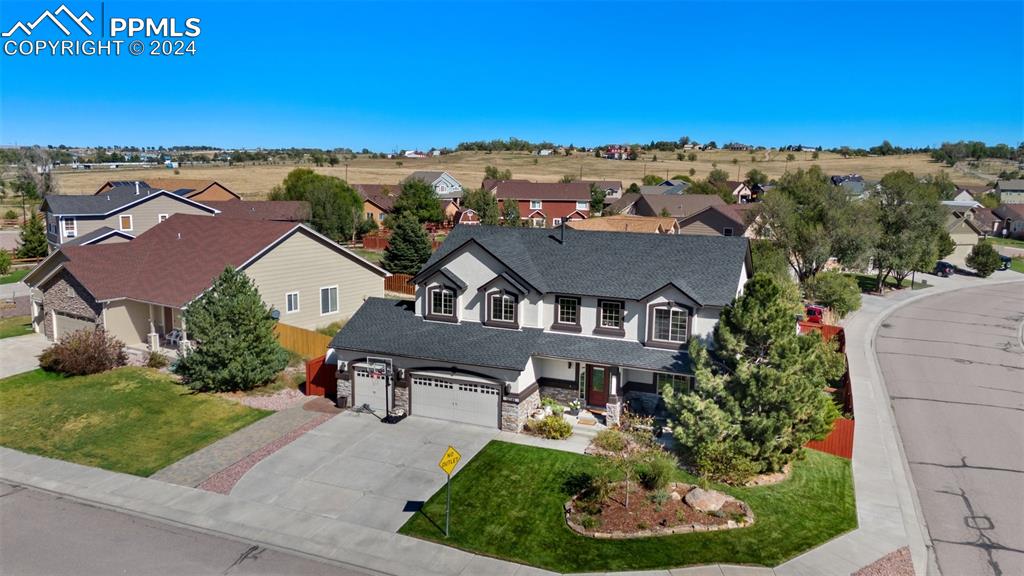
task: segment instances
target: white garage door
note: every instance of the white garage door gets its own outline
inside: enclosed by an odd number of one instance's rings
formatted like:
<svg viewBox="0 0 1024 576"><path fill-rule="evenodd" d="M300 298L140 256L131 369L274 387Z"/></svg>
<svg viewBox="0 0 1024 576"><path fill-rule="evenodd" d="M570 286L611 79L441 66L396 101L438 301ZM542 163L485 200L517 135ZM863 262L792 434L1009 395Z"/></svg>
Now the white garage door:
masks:
<svg viewBox="0 0 1024 576"><path fill-rule="evenodd" d="M416 415L485 426L493 428L498 427L500 398L498 387L481 384L433 377L412 375L412 413Z"/></svg>
<svg viewBox="0 0 1024 576"><path fill-rule="evenodd" d="M383 364L357 364L355 368L354 389L354 400L353 405L357 407L367 405L371 410L385 414L387 409L386 396L386 378Z"/></svg>
<svg viewBox="0 0 1024 576"><path fill-rule="evenodd" d="M96 326L94 320L68 315L61 313L55 312L54 315L56 325L55 330L56 339L61 339L66 335L83 329L94 330Z"/></svg>

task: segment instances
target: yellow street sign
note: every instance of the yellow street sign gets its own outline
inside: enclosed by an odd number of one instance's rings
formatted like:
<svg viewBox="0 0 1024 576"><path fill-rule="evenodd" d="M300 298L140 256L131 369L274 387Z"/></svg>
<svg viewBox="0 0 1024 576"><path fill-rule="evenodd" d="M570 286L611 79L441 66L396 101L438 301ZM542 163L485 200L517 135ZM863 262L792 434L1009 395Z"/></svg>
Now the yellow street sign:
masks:
<svg viewBox="0 0 1024 576"><path fill-rule="evenodd" d="M461 459L461 454L450 445L438 464L440 468L446 472L450 476L456 466Z"/></svg>

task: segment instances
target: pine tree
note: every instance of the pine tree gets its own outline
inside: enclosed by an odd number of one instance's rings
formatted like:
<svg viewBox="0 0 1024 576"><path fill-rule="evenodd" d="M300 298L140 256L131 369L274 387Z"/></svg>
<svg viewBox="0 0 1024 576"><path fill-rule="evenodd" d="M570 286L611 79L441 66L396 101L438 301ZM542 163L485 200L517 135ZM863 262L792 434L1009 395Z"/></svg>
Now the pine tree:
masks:
<svg viewBox="0 0 1024 576"><path fill-rule="evenodd" d="M42 221L33 209L30 215L21 226L19 245L17 252L18 258L41 258L47 256L48 252L48 246L45 229Z"/></svg>
<svg viewBox="0 0 1024 576"><path fill-rule="evenodd" d="M382 266L390 272L404 274L416 274L429 258L432 252L430 241L425 231L416 218L408 212L394 219L394 228L381 262Z"/></svg>
<svg viewBox="0 0 1024 576"><path fill-rule="evenodd" d="M841 376L844 368L843 356L816 334L796 335L795 318L800 308L798 295L793 285L766 275L757 275L744 286L744 293L723 311L714 336L715 349L708 351L696 340L690 347L697 383L692 393L675 394L668 386L663 392L673 421L673 433L684 454L694 459L711 448L725 448L739 464L753 463L752 471L770 472L779 470L798 455L807 441L827 434L838 411L823 388Z"/></svg>
<svg viewBox="0 0 1024 576"><path fill-rule="evenodd" d="M525 222L521 218L518 203L515 199L508 199L503 202L502 219L502 225L510 227L516 227L525 226Z"/></svg>
<svg viewBox="0 0 1024 576"><path fill-rule="evenodd" d="M273 379L287 364L287 354L278 342L274 333L275 320L271 317L269 308L263 302L253 282L246 274L229 267L217 278L212 287L189 306L184 313L185 325L189 339L199 342L194 350L179 361L176 370L191 389L202 391L221 391L248 390L266 383Z"/></svg>

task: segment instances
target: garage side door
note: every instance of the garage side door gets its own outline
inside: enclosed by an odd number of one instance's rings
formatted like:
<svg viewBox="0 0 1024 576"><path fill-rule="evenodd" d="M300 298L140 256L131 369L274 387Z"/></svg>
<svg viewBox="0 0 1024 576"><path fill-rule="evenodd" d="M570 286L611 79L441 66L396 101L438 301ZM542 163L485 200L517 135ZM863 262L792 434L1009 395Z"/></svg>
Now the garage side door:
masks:
<svg viewBox="0 0 1024 576"><path fill-rule="evenodd" d="M375 412L386 413L387 406L386 401L386 380L382 370L363 365L356 365L355 369L353 406L360 406L367 405Z"/></svg>
<svg viewBox="0 0 1024 576"><path fill-rule="evenodd" d="M415 376L412 379L412 413L416 415L484 426L493 428L498 426L500 399L498 388L486 385L439 378Z"/></svg>
<svg viewBox="0 0 1024 576"><path fill-rule="evenodd" d="M66 335L83 329L94 330L96 325L94 320L69 315L57 312L54 315L56 323L56 328L55 333L58 340L62 338Z"/></svg>

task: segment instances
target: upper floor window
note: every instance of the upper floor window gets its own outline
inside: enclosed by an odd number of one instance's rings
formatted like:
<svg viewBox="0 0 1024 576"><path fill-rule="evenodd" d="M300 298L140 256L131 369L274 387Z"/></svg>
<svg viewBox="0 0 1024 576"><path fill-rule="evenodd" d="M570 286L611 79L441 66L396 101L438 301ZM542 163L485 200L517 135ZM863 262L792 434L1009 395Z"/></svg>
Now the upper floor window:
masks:
<svg viewBox="0 0 1024 576"><path fill-rule="evenodd" d="M169 215L167 214L159 214L158 217L158 223L160 223L168 219Z"/></svg>
<svg viewBox="0 0 1024 576"><path fill-rule="evenodd" d="M733 228L727 227L726 226L723 230L723 235L727 237L730 237L734 235L734 233Z"/></svg>
<svg viewBox="0 0 1024 576"><path fill-rule="evenodd" d="M580 303L579 299L572 297L558 296L555 298L556 312L556 325L571 326L579 326L579 309Z"/></svg>
<svg viewBox="0 0 1024 576"><path fill-rule="evenodd" d="M77 220L73 218L63 219L63 226L64 236L67 238L75 238L77 235Z"/></svg>
<svg viewBox="0 0 1024 576"><path fill-rule="evenodd" d="M537 209L541 209L542 207L542 201L540 200L531 200L530 203L530 208L535 210Z"/></svg>
<svg viewBox="0 0 1024 576"><path fill-rule="evenodd" d="M619 330L623 329L623 316L622 303L614 301L600 301L600 310L599 327L604 329Z"/></svg>
<svg viewBox="0 0 1024 576"><path fill-rule="evenodd" d="M454 316L454 307L455 295L453 290L445 288L434 290L431 295L430 311L432 315L445 316Z"/></svg>
<svg viewBox="0 0 1024 576"><path fill-rule="evenodd" d="M577 201L576 204L576 210L588 210L589 208L589 202L585 201Z"/></svg>
<svg viewBox="0 0 1024 576"><path fill-rule="evenodd" d="M516 322L516 312L517 300L515 296L507 294L497 293L490 296L491 308L491 321L500 322L512 323Z"/></svg>
<svg viewBox="0 0 1024 576"><path fill-rule="evenodd" d="M321 315L325 315L339 312L338 311L338 286L334 286L330 287L320 288L321 312L320 310Z"/></svg>
<svg viewBox="0 0 1024 576"><path fill-rule="evenodd" d="M693 377L689 375L665 373L655 373L655 381L657 392L661 394L666 385L671 386L672 391L677 394L691 391L693 382Z"/></svg>
<svg viewBox="0 0 1024 576"><path fill-rule="evenodd" d="M662 307L654 309L653 328L652 338L659 341L677 343L685 343L687 338L687 325L688 319L686 310L676 307Z"/></svg>
<svg viewBox="0 0 1024 576"><path fill-rule="evenodd" d="M553 218L552 223L554 227L560 226L562 223L562 219L560 218Z"/></svg>
<svg viewBox="0 0 1024 576"><path fill-rule="evenodd" d="M119 222L120 230L125 231L131 231L133 228L132 215L121 215L119 218Z"/></svg>

